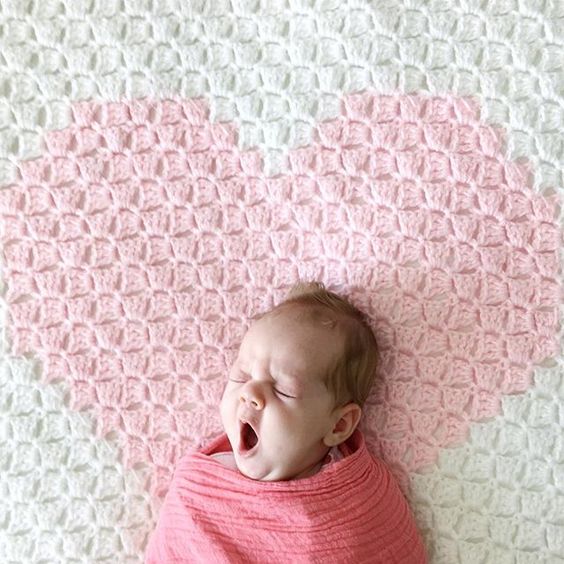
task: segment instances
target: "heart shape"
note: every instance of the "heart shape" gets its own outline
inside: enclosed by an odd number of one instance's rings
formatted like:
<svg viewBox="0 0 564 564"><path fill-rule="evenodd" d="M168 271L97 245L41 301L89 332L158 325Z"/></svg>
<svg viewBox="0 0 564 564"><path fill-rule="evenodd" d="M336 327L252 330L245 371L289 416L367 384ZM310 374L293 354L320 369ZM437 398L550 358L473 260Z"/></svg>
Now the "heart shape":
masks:
<svg viewBox="0 0 564 564"><path fill-rule="evenodd" d="M372 452L386 459L400 479L434 460L440 448L464 440L470 423L499 413L502 394L522 392L531 384L532 365L556 353L559 297L557 204L553 197L537 196L527 184L528 166L505 160L500 132L480 121L476 102L452 96L380 95L366 92L344 97L341 116L318 126L312 144L289 152L287 171L271 178L264 175L259 152L238 149L234 124L211 123L202 100L135 100L116 103L84 102L73 104L71 126L45 134L46 156L20 164L20 179L0 192L8 325L13 354L33 353L42 361L45 382L63 378L69 385L72 408L92 410L99 436L116 431L128 468L139 462L152 465L151 491L163 493L175 462L186 449L200 446L221 430L217 408L226 373L251 317L278 302L298 278L320 279L370 315L383 354L377 382L366 407L362 425Z"/></svg>

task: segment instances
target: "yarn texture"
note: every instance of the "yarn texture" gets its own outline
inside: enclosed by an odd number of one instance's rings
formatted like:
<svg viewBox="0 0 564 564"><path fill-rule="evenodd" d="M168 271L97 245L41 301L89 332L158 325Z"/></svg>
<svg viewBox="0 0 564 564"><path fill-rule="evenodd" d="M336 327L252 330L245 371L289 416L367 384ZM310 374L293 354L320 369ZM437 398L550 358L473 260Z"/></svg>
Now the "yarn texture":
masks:
<svg viewBox="0 0 564 564"><path fill-rule="evenodd" d="M560 3L548 1L384 2L352 1L184 2L48 0L0 3L0 242L2 326L0 369L0 562L140 562L176 462L221 434L218 405L228 369L252 317L282 300L297 278L320 280L368 313L382 352L382 362L361 423L368 450L388 465L407 494L433 563L562 563L564 551L562 301L562 124L564 113Z"/></svg>

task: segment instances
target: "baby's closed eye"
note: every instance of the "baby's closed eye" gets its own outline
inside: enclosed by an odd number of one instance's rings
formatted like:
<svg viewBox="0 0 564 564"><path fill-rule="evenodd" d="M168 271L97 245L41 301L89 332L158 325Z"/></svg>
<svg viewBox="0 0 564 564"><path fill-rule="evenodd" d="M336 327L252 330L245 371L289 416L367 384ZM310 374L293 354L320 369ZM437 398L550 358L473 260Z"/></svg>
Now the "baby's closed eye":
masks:
<svg viewBox="0 0 564 564"><path fill-rule="evenodd" d="M295 396L292 396L281 391L275 388L274 387L274 391L278 394L282 396L287 398L296 399Z"/></svg>
<svg viewBox="0 0 564 564"><path fill-rule="evenodd" d="M274 388L274 392L278 395L291 399L296 399L296 397L286 393L276 388ZM247 381L245 380L241 380L233 378L229 378L229 381L237 383L244 383Z"/></svg>

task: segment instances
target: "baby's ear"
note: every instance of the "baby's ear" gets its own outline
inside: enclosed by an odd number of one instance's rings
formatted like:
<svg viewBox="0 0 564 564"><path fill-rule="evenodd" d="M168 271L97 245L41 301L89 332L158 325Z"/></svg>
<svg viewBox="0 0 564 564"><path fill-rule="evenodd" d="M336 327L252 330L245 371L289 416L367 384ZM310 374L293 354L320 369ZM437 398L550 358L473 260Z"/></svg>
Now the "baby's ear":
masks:
<svg viewBox="0 0 564 564"><path fill-rule="evenodd" d="M360 420L362 413L362 408L357 404L352 402L336 409L332 418L334 422L332 430L326 434L323 440L325 445L329 447L336 446L349 438L356 428Z"/></svg>

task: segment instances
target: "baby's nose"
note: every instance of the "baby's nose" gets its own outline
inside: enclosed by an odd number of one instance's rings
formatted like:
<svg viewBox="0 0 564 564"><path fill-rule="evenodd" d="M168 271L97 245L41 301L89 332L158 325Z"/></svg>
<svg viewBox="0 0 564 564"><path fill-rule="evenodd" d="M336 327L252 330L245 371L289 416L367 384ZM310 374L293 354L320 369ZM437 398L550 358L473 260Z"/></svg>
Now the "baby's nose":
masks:
<svg viewBox="0 0 564 564"><path fill-rule="evenodd" d="M262 409L264 406L264 400L256 391L247 389L241 392L240 401L246 403L251 403L255 409Z"/></svg>

